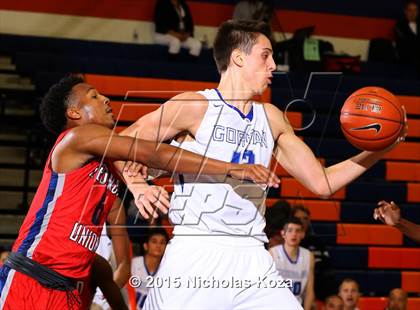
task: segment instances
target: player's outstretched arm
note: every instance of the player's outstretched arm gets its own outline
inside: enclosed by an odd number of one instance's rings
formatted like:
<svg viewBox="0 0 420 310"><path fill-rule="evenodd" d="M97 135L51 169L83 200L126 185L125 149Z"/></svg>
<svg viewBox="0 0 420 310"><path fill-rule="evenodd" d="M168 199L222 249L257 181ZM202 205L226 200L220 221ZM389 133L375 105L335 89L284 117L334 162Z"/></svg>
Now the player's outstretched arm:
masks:
<svg viewBox="0 0 420 310"><path fill-rule="evenodd" d="M302 140L297 137L285 116L279 109L272 105L266 105L267 113L274 136L277 137L277 146L275 152L276 159L286 170L302 184L311 191L321 197L327 198L362 174L399 143L402 139L398 139L394 145L387 149L379 152L369 152L365 151L351 158L329 167L325 169L316 158L312 151ZM406 134L403 131L402 135Z"/></svg>
<svg viewBox="0 0 420 310"><path fill-rule="evenodd" d="M114 281L120 288L124 287L128 280L130 276L131 262L129 257L130 251L130 243L128 233L126 227L126 216L124 207L119 197L114 203L112 208L109 214L108 213L107 221L110 225L108 226L110 235L112 239L112 245L116 260L116 268L113 274Z"/></svg>
<svg viewBox="0 0 420 310"><path fill-rule="evenodd" d="M257 183L266 184L269 186L278 186L279 180L275 175L266 168L260 165L255 165L235 164L207 158L166 144L149 141L146 141L125 136L113 135L111 130L102 126L90 124L74 128L71 133L64 138L62 142L66 145L67 158L77 158L83 162L87 161L93 157L105 157L112 160L130 160L134 162L139 162L149 167L174 172L189 174L196 174L229 175L235 178L253 181Z"/></svg>
<svg viewBox="0 0 420 310"><path fill-rule="evenodd" d="M376 220L380 220L384 223L388 225L393 226L400 230L404 235L417 242L420 243L420 225L417 225L401 217L400 213L400 208L393 202L380 201L378 204L378 208L374 209L374 215L373 215Z"/></svg>

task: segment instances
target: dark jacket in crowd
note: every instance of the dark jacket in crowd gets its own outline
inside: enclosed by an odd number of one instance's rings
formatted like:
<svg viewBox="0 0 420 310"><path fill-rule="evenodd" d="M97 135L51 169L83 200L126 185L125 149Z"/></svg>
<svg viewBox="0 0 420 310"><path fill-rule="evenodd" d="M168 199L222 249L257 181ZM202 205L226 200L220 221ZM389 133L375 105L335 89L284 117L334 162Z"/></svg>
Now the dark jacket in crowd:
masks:
<svg viewBox="0 0 420 310"><path fill-rule="evenodd" d="M420 19L417 20L417 35L412 31L406 18L403 18L397 22L394 29L395 33L395 37L396 45L397 50L400 61L404 63L409 63L416 64L420 63Z"/></svg>
<svg viewBox="0 0 420 310"><path fill-rule="evenodd" d="M165 34L170 30L174 31L179 32L181 31L180 26L180 18L174 6L170 0L158 0L155 7L155 14L154 18L155 26L155 31L158 33ZM185 17L183 19L185 29L182 31L190 33L191 36L193 36L194 28L192 17L189 9L187 5L184 0L178 0L183 9L185 13Z"/></svg>

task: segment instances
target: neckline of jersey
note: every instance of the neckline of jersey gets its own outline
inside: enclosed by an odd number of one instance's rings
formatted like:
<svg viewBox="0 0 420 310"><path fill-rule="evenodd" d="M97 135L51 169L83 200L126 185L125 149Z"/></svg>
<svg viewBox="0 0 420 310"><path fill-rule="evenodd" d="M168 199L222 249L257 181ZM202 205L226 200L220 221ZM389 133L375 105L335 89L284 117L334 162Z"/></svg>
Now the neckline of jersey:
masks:
<svg viewBox="0 0 420 310"><path fill-rule="evenodd" d="M236 107L226 102L217 88L215 88L215 90L221 101L229 107L234 110L240 115L242 119L247 119L250 121L252 121L253 117L253 105L252 103L251 108L247 115L246 115Z"/></svg>
<svg viewBox="0 0 420 310"><path fill-rule="evenodd" d="M286 250L285 249L283 243L281 246L285 255L291 264L297 264L298 260L299 260L299 256L300 248L297 249L297 253L296 260L294 261L290 258Z"/></svg>

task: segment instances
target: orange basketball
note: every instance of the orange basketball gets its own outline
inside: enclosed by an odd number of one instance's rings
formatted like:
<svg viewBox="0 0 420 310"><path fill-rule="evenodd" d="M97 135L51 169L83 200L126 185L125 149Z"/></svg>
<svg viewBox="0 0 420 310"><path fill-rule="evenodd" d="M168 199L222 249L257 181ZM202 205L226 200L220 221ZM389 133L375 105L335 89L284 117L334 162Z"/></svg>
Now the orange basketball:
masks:
<svg viewBox="0 0 420 310"><path fill-rule="evenodd" d="M364 87L351 94L344 104L341 111L340 120L342 131L349 142L354 146L362 150L375 151L381 150L391 145L398 137L403 127L404 121L404 112L397 98L391 92L379 87Z"/></svg>

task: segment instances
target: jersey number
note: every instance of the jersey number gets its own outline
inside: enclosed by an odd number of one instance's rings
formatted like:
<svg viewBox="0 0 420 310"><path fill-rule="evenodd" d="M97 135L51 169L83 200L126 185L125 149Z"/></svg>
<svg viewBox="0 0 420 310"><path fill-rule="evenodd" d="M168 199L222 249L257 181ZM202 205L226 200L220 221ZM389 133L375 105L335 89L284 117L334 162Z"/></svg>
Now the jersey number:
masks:
<svg viewBox="0 0 420 310"><path fill-rule="evenodd" d="M92 218L92 223L95 225L99 225L102 214L104 210L104 206L106 197L106 192L105 192L102 197L101 200L96 207L93 213Z"/></svg>
<svg viewBox="0 0 420 310"><path fill-rule="evenodd" d="M238 163L247 164L254 164L255 162L255 156L252 150L247 150L242 153L238 152L234 152L231 161L233 163L235 163L240 164Z"/></svg>
<svg viewBox="0 0 420 310"><path fill-rule="evenodd" d="M297 296L298 295L300 295L301 291L301 282L299 281L293 281L292 293Z"/></svg>

